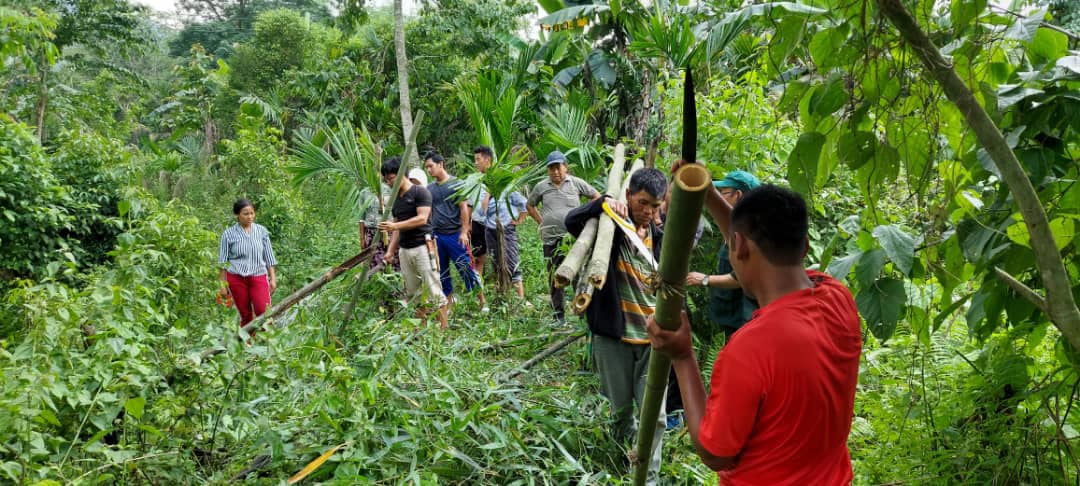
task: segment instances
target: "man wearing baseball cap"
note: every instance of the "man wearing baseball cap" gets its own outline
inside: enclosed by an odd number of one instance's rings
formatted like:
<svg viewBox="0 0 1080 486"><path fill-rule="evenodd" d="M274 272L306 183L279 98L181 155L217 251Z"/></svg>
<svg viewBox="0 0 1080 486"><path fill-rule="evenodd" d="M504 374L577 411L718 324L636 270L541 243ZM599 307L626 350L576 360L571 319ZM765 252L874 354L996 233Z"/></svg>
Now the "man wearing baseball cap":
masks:
<svg viewBox="0 0 1080 486"><path fill-rule="evenodd" d="M537 184L530 193L527 202L527 212L537 223L540 229L549 280L550 296L555 319L560 324L565 322L564 299L564 289L555 287L553 278L554 272L562 262L565 256L560 246L567 233L564 221L567 212L582 205L582 197L591 201L600 197L600 193L583 180L568 174L568 167L565 155L557 150L547 155L546 163L549 179Z"/></svg>
<svg viewBox="0 0 1080 486"><path fill-rule="evenodd" d="M743 292L729 260L728 241L721 244L717 258L718 264L716 273L711 275L695 272L687 273L687 286L702 286L710 288L711 295L707 313L709 319L723 329L726 339L730 339L731 335L750 319L758 304L745 296ZM728 173L722 180L714 181L714 186L732 208L746 193L760 185L760 181L749 172L738 170Z"/></svg>

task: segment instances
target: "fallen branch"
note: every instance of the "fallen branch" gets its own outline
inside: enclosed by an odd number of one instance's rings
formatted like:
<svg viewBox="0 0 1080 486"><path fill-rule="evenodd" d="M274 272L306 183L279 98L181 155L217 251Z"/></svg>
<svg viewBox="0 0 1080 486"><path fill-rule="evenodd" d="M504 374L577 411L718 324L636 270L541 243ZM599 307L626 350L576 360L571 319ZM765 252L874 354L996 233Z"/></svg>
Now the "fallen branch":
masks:
<svg viewBox="0 0 1080 486"><path fill-rule="evenodd" d="M565 330L560 330L538 335L525 336L502 341L496 343L486 344L478 348L479 351L483 351L494 350L507 347L512 347L526 342L547 339L554 337L573 333L578 330L572 329L567 329Z"/></svg>
<svg viewBox="0 0 1080 486"><path fill-rule="evenodd" d="M324 274L287 297L264 314L239 329L243 336L249 337L255 332L260 330L266 325L272 323L274 319L307 296L315 292L342 274L370 258L374 251L374 246L370 246L363 251ZM227 343L222 342L221 346L203 351L200 359L205 360L223 352Z"/></svg>
<svg viewBox="0 0 1080 486"><path fill-rule="evenodd" d="M567 337L562 340L555 343L521 365L521 366L507 374L502 381L506 381L514 378L537 364L543 360L555 354L569 345L587 334L587 331L579 331L579 332Z"/></svg>

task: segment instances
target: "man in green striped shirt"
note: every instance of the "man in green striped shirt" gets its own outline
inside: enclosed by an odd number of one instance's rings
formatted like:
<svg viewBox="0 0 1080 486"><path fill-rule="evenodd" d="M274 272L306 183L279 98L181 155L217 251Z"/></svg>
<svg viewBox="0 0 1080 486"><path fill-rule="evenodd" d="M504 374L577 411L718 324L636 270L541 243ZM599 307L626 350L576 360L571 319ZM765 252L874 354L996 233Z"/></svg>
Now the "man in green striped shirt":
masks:
<svg viewBox="0 0 1080 486"><path fill-rule="evenodd" d="M626 192L627 204L620 203L610 194L568 212L565 221L568 232L578 236L588 220L601 215L605 201L613 211L634 223L634 236L617 229L612 241L612 248L605 285L594 292L591 303L584 313L593 337L593 356L597 366L602 392L609 402L613 419L613 434L616 441L631 447L637 431L635 404L640 407L642 403L651 349L645 325L646 321L655 311L655 297L650 287L656 271L654 264L659 259L662 231L653 223L667 190L667 180L662 172L651 168L638 170L631 178ZM657 423L654 447L650 458L640 458L649 461L649 483L655 483L660 464L661 439L665 426L662 416Z"/></svg>

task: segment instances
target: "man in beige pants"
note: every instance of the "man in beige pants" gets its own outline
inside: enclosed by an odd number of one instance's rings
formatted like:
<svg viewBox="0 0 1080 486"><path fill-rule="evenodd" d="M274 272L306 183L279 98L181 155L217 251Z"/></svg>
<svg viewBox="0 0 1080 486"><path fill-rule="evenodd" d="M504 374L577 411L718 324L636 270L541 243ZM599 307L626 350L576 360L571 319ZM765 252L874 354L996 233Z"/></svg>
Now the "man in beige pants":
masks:
<svg viewBox="0 0 1080 486"><path fill-rule="evenodd" d="M432 251L430 238L432 229L429 221L432 205L431 195L423 185L415 184L407 178L401 181L398 196L391 209L393 220L380 222L378 228L392 233L391 240L384 259L389 264L396 256L399 260L409 300L427 304L439 308L438 319L443 330L448 327L448 317L447 300L442 291L438 270L433 264ZM382 180L391 188L395 183L401 163L400 157L392 157L384 162L381 168ZM420 307L420 317L426 317L426 309Z"/></svg>

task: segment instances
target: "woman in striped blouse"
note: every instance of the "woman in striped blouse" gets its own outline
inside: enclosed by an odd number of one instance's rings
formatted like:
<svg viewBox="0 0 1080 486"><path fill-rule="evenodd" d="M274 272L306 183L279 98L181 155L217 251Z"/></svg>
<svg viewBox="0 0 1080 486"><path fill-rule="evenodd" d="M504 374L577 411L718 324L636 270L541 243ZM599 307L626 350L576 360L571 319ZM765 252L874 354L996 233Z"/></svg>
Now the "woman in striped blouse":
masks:
<svg viewBox="0 0 1080 486"><path fill-rule="evenodd" d="M262 315L270 304L270 295L277 287L275 270L276 262L268 232L265 227L254 223L255 209L251 201L244 199L239 199L234 203L233 210L238 222L224 231L221 237L219 249L219 264L224 266L221 270L220 279L228 284L219 291L225 298L230 292L241 317L241 326L251 322L255 316Z"/></svg>

